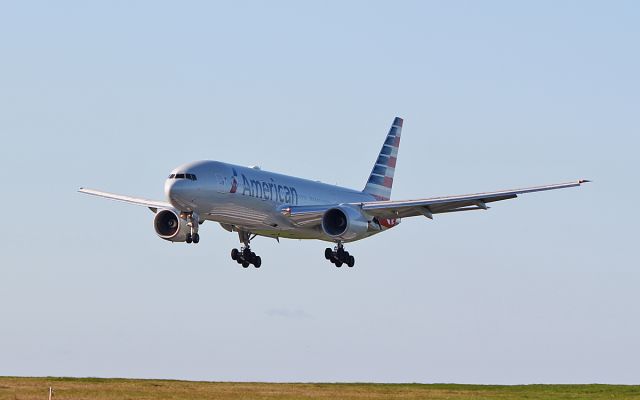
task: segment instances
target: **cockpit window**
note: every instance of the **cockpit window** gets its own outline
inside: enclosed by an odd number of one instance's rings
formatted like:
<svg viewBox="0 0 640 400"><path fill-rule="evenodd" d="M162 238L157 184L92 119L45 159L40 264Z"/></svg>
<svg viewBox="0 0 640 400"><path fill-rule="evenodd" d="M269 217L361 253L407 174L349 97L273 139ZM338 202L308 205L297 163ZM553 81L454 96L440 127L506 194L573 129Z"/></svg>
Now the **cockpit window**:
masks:
<svg viewBox="0 0 640 400"><path fill-rule="evenodd" d="M195 174L186 173L188 174L180 173L178 174L170 174L168 178L169 179L188 179L194 181L198 180Z"/></svg>

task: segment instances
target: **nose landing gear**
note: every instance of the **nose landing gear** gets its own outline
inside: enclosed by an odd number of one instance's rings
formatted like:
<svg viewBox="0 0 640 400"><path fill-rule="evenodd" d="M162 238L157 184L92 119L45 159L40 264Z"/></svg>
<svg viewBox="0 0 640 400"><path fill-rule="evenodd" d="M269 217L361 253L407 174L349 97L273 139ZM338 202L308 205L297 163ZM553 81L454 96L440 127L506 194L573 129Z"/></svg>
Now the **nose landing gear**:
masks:
<svg viewBox="0 0 640 400"><path fill-rule="evenodd" d="M199 234L197 233L194 234L188 233L186 237L186 243L192 243L196 244L199 243L200 239Z"/></svg>
<svg viewBox="0 0 640 400"><path fill-rule="evenodd" d="M342 243L338 241L338 243L334 249L328 248L325 249L325 258L339 268L344 264L351 268L355 265L355 260L354 256L350 255L349 252L345 251Z"/></svg>
<svg viewBox="0 0 640 400"><path fill-rule="evenodd" d="M200 237L198 233L198 225L195 220L193 214L193 213L186 215L187 223L187 225L190 229L189 233L186 234L186 243L190 244L191 243L197 244L200 240Z"/></svg>

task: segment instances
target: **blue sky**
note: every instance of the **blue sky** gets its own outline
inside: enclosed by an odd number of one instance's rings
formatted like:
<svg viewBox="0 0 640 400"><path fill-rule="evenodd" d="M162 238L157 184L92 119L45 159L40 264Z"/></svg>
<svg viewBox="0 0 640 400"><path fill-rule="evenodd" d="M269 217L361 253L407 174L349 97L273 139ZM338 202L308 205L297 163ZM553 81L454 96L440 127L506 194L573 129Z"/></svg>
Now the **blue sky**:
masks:
<svg viewBox="0 0 640 400"><path fill-rule="evenodd" d="M499 383L575 382L638 383L640 326L640 264L637 252L637 186L640 91L640 8L636 2L326 2L306 5L295 2L23 2L0 4L0 164L3 170L0 288L0 375L106 376L248 381L361 381ZM196 159L214 159L361 188L392 120L397 115L406 118L392 198L400 199L501 189L587 178L596 182L582 188L530 195L495 205L490 211L405 219L399 228L347 247L357 258L356 269L336 269L323 258L324 243L256 239L252 246L263 258L263 268L244 270L228 258L238 238L212 223L203 224L199 246L166 243L154 235L148 210L78 195L80 185L161 200L164 178L174 166Z"/></svg>

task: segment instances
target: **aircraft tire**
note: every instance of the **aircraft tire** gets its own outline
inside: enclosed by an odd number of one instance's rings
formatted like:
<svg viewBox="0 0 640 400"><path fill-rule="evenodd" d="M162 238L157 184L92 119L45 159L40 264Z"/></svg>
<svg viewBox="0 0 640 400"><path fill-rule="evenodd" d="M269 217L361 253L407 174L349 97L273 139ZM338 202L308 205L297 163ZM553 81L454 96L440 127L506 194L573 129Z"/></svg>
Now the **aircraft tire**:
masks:
<svg viewBox="0 0 640 400"><path fill-rule="evenodd" d="M327 260L331 260L333 256L333 250L330 248L326 248L324 253L325 257Z"/></svg>
<svg viewBox="0 0 640 400"><path fill-rule="evenodd" d="M251 250L249 248L245 248L242 253L242 256L246 259L250 259L252 254Z"/></svg>
<svg viewBox="0 0 640 400"><path fill-rule="evenodd" d="M190 244L191 242L192 244L193 239L192 241L192 237L190 233L189 232L186 236L186 243Z"/></svg>
<svg viewBox="0 0 640 400"><path fill-rule="evenodd" d="M195 244L199 243L200 239L200 237L198 233L196 233L195 235L194 233L192 240L194 244Z"/></svg>
<svg viewBox="0 0 640 400"><path fill-rule="evenodd" d="M256 256L253 261L253 264L255 268L260 268L261 264L261 258L260 256Z"/></svg>
<svg viewBox="0 0 640 400"><path fill-rule="evenodd" d="M355 258L353 256L349 255L347 261L347 266L351 268L355 265Z"/></svg>
<svg viewBox="0 0 640 400"><path fill-rule="evenodd" d="M239 253L238 249L235 248L231 250L231 256L232 260L238 260L238 257Z"/></svg>
<svg viewBox="0 0 640 400"><path fill-rule="evenodd" d="M245 261L244 262L243 260L242 265L243 268L247 268L250 264L249 262Z"/></svg>

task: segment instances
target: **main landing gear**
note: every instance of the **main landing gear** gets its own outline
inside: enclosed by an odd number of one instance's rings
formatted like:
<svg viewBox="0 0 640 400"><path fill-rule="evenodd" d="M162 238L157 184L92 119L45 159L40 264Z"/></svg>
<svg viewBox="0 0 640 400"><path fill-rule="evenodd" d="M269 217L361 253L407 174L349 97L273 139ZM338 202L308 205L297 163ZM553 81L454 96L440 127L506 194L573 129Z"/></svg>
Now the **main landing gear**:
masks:
<svg viewBox="0 0 640 400"><path fill-rule="evenodd" d="M338 268L345 264L349 267L353 267L355 264L355 258L346 251L345 251L342 243L339 241L334 249L328 248L325 249L325 258L334 264Z"/></svg>
<svg viewBox="0 0 640 400"><path fill-rule="evenodd" d="M253 264L255 268L260 268L261 264L261 257L256 255L255 253L251 251L249 247L244 247L239 250L235 248L231 250L231 258L239 264L241 264L243 268L247 268L251 264Z"/></svg>
<svg viewBox="0 0 640 400"><path fill-rule="evenodd" d="M252 252L250 248L250 241L257 235L253 235L251 238L249 232L240 231L238 232L240 240L244 245L240 250L235 248L231 250L231 258L239 264L241 264L243 268L247 268L251 264L253 264L255 268L260 268L261 264L261 257Z"/></svg>

